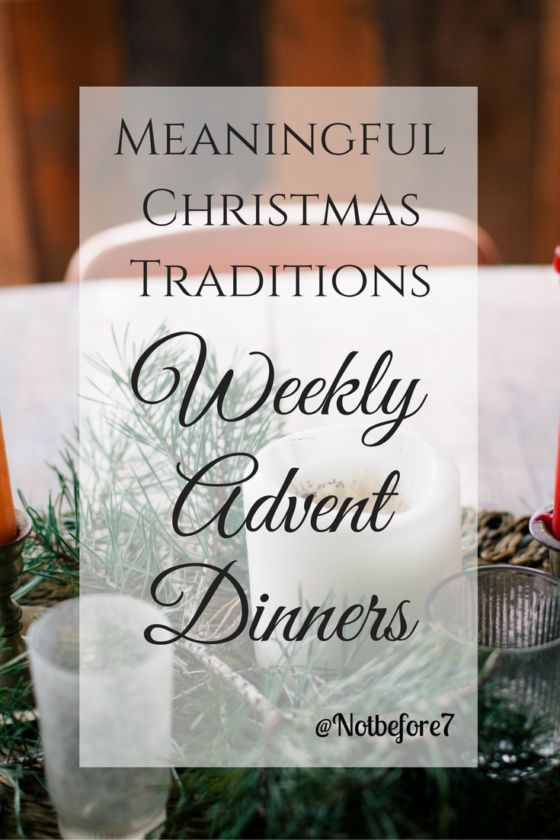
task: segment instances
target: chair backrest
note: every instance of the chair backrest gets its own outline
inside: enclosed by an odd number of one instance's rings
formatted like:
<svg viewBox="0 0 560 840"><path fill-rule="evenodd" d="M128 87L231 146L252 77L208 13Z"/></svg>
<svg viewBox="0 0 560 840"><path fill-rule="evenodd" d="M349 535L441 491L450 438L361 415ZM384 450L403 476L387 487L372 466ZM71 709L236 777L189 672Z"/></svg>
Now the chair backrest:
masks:
<svg viewBox="0 0 560 840"><path fill-rule="evenodd" d="M415 227L380 225L370 228L371 236L364 236L363 226L322 224L324 208L310 205L307 225L303 227L295 217L282 226L247 226L240 223L225 227L205 226L206 216L202 212L189 227L169 229L152 225L145 220L129 223L108 229L86 240L72 258L66 274L66 281L134 277L138 277L138 265L130 265L130 260L160 259L162 263L184 265L192 276L205 273L210 264L218 272L234 264L320 264L330 267L347 264L388 266L421 264L458 266L472 264L474 253L482 266L498 263L497 249L488 234L470 220L452 213L419 208L420 220ZM360 205L360 218L367 218L368 206ZM390 208L398 219L401 210Z"/></svg>

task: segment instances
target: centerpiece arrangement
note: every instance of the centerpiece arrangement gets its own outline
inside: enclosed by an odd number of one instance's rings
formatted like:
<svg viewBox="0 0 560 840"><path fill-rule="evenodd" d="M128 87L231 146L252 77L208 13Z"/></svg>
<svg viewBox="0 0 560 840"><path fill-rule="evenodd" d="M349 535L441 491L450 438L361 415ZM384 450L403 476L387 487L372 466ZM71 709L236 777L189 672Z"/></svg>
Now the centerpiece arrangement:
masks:
<svg viewBox="0 0 560 840"><path fill-rule="evenodd" d="M526 820L524 797L541 797L539 836L554 836L543 826L555 818L558 786L555 740L544 700L533 713L513 684L518 678L495 652L499 638L510 640L513 647L523 647L523 640L535 625L535 610L539 595L523 584L519 590L524 599L514 611L515 624L510 627L502 609L493 620L488 612L488 654L483 666L479 712L479 770L311 770L281 769L229 770L195 769L174 771L165 825L157 825L164 835L181 837L188 833L225 833L229 836L275 835L287 821L294 837L307 825L315 802L324 802L316 818L318 834L330 832L329 823L334 819L338 830L351 832L357 827L386 836L406 836L411 819L418 820L419 799L428 795L439 801L437 823L426 816L423 830L443 837L470 814L469 798L476 795L479 806L478 818L490 826L499 802L501 826ZM3 753L0 778L4 784L4 820L26 836L55 836L56 827L43 786L43 750L57 750L56 730L41 744L35 705L23 657L12 657L1 669L3 708L0 730ZM12 588L17 599L50 605L76 593L80 539L80 508L78 479L71 450L57 469L59 493L42 513L25 505L34 530L25 543L23 575ZM478 558L484 572L501 571L500 561L510 563L512 572L523 570L519 560L533 569L552 570L546 546L526 539L527 520L489 513L479 516L479 546L462 544L464 557ZM263 726L280 726L285 709L273 706L243 668L192 646L187 649L186 673L223 681L238 695L241 706L260 718ZM278 434L269 416L253 421L252 431L263 444ZM538 653L532 660L521 654L525 682L551 670L541 664ZM118 791L123 771L88 771L111 781L112 796ZM138 435L151 433L150 423L141 420L131 433L129 457ZM316 495L321 485L294 487L303 499ZM165 458L172 457L163 438L154 443L154 452ZM552 579L540 572L533 572L536 582L547 587ZM134 786L123 783L123 797L134 802ZM537 642L548 646L548 657L555 654L548 637L540 635ZM456 601L446 592L442 601L448 610ZM552 627L556 608L543 609ZM202 555L212 560L212 544L206 544ZM463 511L463 523L472 522L472 512ZM239 541L232 545L232 556L239 558ZM110 550L112 534L105 534L105 548ZM524 785L522 798L512 780ZM498 615L507 623L499 630L496 622ZM558 696L551 685L546 697ZM150 527L157 528L158 517L153 516ZM506 593L500 586L487 591ZM462 540L468 539L469 529L465 527ZM205 434L213 435L211 426L205 427ZM399 513L398 505L386 515ZM142 515L148 522L149 506ZM437 621L449 620L439 613ZM515 643L514 628L521 642Z"/></svg>

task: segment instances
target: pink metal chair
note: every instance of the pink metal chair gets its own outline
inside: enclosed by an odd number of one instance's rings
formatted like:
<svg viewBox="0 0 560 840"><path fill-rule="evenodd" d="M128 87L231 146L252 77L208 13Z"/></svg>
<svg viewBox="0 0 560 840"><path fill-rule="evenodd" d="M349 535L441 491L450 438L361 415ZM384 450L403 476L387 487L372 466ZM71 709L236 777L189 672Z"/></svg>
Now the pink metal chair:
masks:
<svg viewBox="0 0 560 840"><path fill-rule="evenodd" d="M182 228L157 227L143 220L110 228L86 240L72 257L65 276L67 281L133 277L138 277L139 266L130 264L130 260L159 259L164 263L186 265L191 276L204 273L210 264L218 272L233 264L278 264L319 263L330 267L349 263L365 266L387 266L421 264L457 266L471 264L476 253L479 265L493 265L499 261L496 247L487 233L470 220L452 213L418 208L420 220L416 227L386 226L373 228L371 239L364 235L364 227L321 225L323 206L310 206L308 227L289 220L283 227L233 225L228 227L204 226L205 216L201 212L199 223ZM398 219L402 209L391 208Z"/></svg>

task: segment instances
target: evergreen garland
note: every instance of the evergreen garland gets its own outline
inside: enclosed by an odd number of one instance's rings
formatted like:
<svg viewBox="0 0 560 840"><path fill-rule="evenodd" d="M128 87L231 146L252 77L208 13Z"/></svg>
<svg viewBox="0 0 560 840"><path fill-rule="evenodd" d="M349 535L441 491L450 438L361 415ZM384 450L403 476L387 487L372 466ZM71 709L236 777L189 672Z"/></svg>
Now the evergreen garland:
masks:
<svg viewBox="0 0 560 840"><path fill-rule="evenodd" d="M173 784L163 836L171 838L219 837L224 838L345 838L558 837L560 833L560 770L556 768L514 782L491 778L483 770L374 768L362 769L177 769L173 773ZM56 826L47 804L39 730L26 678L14 688L3 689L0 699L0 836L52 836ZM45 510L38 510L23 502L33 522L33 537L25 546L25 578L15 598L49 602L77 593L80 505L74 448L68 448L55 472L59 491L49 499ZM485 750L505 733L521 752L528 734L527 721L490 701L480 700L480 738ZM147 530L157 527L144 510L143 517ZM4 667L21 670L21 661ZM146 441L156 446L146 427ZM160 438L162 448L168 447L168 440ZM223 678L218 668L213 678Z"/></svg>

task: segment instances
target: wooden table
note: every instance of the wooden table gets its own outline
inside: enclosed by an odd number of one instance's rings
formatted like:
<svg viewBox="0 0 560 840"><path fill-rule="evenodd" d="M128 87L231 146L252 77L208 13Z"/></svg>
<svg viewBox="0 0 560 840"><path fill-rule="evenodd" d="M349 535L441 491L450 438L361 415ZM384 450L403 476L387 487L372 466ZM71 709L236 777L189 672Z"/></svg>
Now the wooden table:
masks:
<svg viewBox="0 0 560 840"><path fill-rule="evenodd" d="M479 366L479 506L529 513L551 499L557 422L560 415L560 294L551 269L543 267L503 267L480 269ZM45 462L55 462L65 434L70 436L77 421L78 339L78 287L51 284L0 290L1 355L0 360L0 400L11 461L13 482L35 504L44 504L52 479Z"/></svg>

